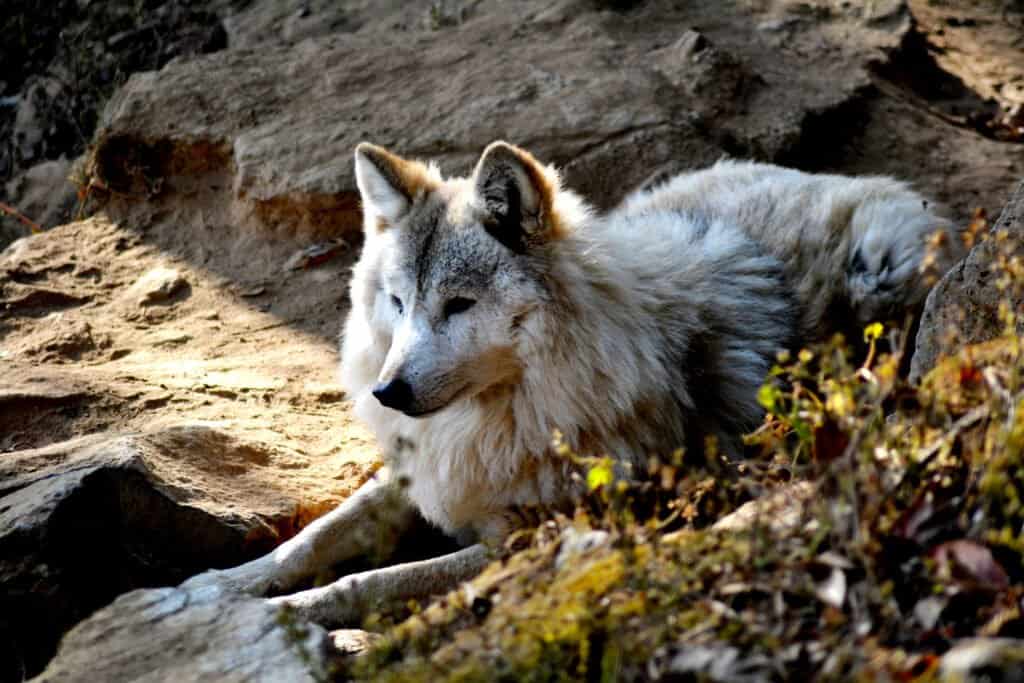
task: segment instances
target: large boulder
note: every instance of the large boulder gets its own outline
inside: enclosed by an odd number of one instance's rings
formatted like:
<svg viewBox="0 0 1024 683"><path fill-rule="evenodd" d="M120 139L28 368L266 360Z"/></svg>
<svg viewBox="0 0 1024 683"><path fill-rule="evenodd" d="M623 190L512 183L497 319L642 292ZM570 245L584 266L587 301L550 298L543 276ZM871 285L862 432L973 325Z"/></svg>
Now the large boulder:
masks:
<svg viewBox="0 0 1024 683"><path fill-rule="evenodd" d="M0 463L0 680L21 680L24 674L38 672L51 656L63 632L122 593L143 586L173 585L209 567L229 567L265 552L321 510L304 512L287 492L275 491L272 481L259 481L261 468L276 456L271 450L203 426L182 426L147 434L90 436L37 449L5 453ZM89 680L112 680L98 675Z"/></svg>
<svg viewBox="0 0 1024 683"><path fill-rule="evenodd" d="M1024 333L1024 302L1020 295L1024 283L1005 289L1000 289L999 282L1002 274L996 266L1000 254L1021 253L1024 246L1024 181L1018 186L988 234L974 246L966 258L947 273L934 288L927 298L916 340L916 351L912 361L910 380L918 381L934 366L941 356L951 355L964 346L990 340L1004 333L1005 326L998 316L1000 303L1005 300L1018 315L1017 333ZM1005 237L996 239L1004 231Z"/></svg>
<svg viewBox="0 0 1024 683"><path fill-rule="evenodd" d="M123 596L67 633L56 657L35 681L40 683L109 681L242 682L295 682L328 680L332 644L326 632L316 625L300 622L263 600L242 597L214 591L189 591L179 588L139 590Z"/></svg>

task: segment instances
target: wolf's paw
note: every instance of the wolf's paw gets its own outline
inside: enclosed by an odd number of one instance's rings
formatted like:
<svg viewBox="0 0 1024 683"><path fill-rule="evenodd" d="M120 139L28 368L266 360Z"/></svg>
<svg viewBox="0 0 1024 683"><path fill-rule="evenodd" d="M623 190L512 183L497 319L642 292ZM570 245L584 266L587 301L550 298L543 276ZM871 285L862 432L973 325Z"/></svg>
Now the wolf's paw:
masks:
<svg viewBox="0 0 1024 683"><path fill-rule="evenodd" d="M299 619L330 627L358 624L366 615L368 600L362 589L359 574L340 579L333 584L292 594L267 599L269 604L286 609L290 614Z"/></svg>
<svg viewBox="0 0 1024 683"><path fill-rule="evenodd" d="M200 591L221 594L234 594L241 595L262 596L275 590L276 584L273 567L260 560L256 560L249 563L227 570L209 570L190 578L181 584L181 588L194 592Z"/></svg>

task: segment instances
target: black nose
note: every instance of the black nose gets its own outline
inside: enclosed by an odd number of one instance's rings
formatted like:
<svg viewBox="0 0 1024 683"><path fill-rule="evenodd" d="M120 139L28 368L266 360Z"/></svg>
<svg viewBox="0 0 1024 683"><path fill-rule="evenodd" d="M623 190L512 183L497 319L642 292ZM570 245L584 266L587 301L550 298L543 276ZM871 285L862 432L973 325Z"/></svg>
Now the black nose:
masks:
<svg viewBox="0 0 1024 683"><path fill-rule="evenodd" d="M407 410L411 405L414 399L412 388L406 381L397 378L384 385L378 385L372 392L382 405L386 407L401 411Z"/></svg>

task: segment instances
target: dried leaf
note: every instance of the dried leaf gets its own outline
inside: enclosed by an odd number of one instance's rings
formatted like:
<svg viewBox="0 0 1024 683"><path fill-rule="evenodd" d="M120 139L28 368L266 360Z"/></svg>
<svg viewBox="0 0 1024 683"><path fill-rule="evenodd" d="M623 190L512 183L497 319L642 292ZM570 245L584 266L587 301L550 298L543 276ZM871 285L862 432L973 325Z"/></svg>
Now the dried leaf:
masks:
<svg viewBox="0 0 1024 683"><path fill-rule="evenodd" d="M814 429L814 437L813 454L815 462L819 464L827 464L839 458L845 451L849 444L849 436L842 430L837 421L828 415L822 425Z"/></svg>
<svg viewBox="0 0 1024 683"><path fill-rule="evenodd" d="M893 536L911 541L925 548L946 533L950 525L955 522L957 512L954 500L955 496L954 491L933 483L926 488L918 492L913 502L897 521L893 528Z"/></svg>
<svg viewBox="0 0 1024 683"><path fill-rule="evenodd" d="M941 544L932 551L931 555L938 567L939 575L947 580L965 580L993 590L1002 590L1008 587L1009 579L1004 569L994 558L990 550L980 543L967 539L961 539Z"/></svg>

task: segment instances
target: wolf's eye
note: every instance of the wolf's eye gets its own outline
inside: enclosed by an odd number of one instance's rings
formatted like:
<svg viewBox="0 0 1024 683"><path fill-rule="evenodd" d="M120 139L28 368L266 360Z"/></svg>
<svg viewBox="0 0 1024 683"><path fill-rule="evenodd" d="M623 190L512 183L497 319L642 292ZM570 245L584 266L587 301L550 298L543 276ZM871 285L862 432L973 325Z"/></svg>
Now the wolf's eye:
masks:
<svg viewBox="0 0 1024 683"><path fill-rule="evenodd" d="M404 310L402 302L397 296L393 295L391 297L391 302L399 314L402 315Z"/></svg>
<svg viewBox="0 0 1024 683"><path fill-rule="evenodd" d="M462 297L455 297L446 301L444 308L444 316L446 319L470 309L477 302L474 300Z"/></svg>

